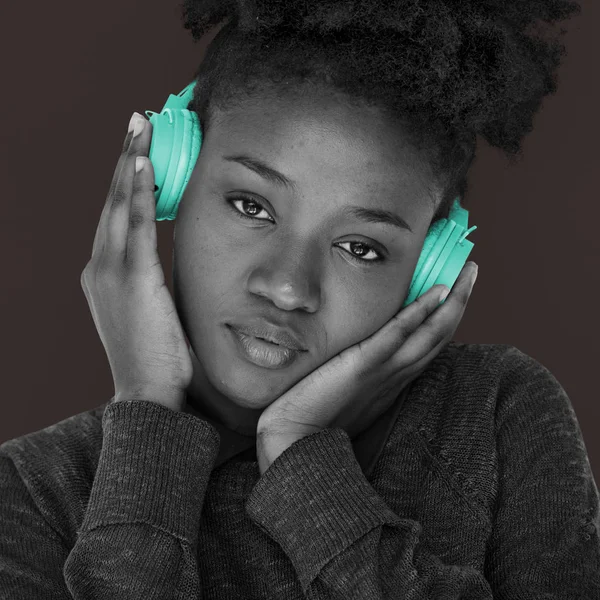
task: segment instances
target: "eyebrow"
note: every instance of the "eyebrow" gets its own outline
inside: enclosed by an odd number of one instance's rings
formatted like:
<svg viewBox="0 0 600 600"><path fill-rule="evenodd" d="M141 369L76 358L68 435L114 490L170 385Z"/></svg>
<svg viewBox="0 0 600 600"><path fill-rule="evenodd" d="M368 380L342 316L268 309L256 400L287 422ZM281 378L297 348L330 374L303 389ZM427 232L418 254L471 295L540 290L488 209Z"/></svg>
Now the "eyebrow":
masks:
<svg viewBox="0 0 600 600"><path fill-rule="evenodd" d="M368 223L377 223L386 224L413 233L412 229L404 219L395 213L384 209L374 209L356 205L344 206L342 213ZM227 161L236 162L245 166L269 182L278 186L286 188L293 191L297 191L297 187L293 181L261 160L242 154L222 156Z"/></svg>

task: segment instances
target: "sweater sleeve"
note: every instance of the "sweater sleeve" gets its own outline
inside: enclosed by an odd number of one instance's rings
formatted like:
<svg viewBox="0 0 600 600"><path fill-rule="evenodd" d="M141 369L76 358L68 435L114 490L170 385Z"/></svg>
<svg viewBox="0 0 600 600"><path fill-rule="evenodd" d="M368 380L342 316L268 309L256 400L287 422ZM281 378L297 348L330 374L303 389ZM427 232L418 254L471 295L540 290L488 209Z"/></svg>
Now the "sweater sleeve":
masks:
<svg viewBox="0 0 600 600"><path fill-rule="evenodd" d="M74 545L70 550L37 508L9 460L1 456L0 518L2 522L0 541L0 598L20 599L133 600L138 598L148 600L196 600L202 597L196 560L201 512L211 470L219 448L219 433L205 421L187 413L174 411L156 403L137 400L110 403L106 408L102 419L103 443L86 511Z"/></svg>
<svg viewBox="0 0 600 600"><path fill-rule="evenodd" d="M298 440L277 457L257 483L245 507L250 518L281 547L293 564L306 598L313 600L348 597L366 600L427 600L434 598L473 600L600 600L599 521L599 499L580 431L566 394L549 372L536 362L537 367L523 371L507 398L497 436L501 481L496 518L486 560L486 574L466 565L448 564L424 548L421 523L394 513L368 482L354 456L349 435L341 428L328 428Z"/></svg>

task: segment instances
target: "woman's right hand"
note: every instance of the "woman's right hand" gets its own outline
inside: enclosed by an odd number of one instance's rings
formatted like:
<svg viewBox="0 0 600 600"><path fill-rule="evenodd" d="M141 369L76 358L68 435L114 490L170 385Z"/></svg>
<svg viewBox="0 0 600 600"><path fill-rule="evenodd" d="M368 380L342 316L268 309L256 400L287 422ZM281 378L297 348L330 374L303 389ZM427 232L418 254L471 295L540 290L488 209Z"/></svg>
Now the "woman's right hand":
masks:
<svg viewBox="0 0 600 600"><path fill-rule="evenodd" d="M132 138L134 131L128 131L113 177L97 229L91 258L81 273L81 284L110 364L115 387L115 401L141 399L159 403L178 411L183 410L186 390L192 379L193 370L189 346L165 279L163 270L157 250L155 184L153 167L148 156L152 131L152 124L140 115L141 128L137 136ZM135 173L136 157L145 157L143 169Z"/></svg>

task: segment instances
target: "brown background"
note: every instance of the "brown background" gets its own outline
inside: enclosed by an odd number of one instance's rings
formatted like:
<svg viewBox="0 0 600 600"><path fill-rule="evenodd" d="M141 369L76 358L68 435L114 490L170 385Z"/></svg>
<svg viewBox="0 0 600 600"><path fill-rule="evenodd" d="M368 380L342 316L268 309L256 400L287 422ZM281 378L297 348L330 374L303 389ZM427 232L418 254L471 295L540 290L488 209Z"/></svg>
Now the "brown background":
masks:
<svg viewBox="0 0 600 600"><path fill-rule="evenodd" d="M3 256L1 310L3 395L0 416L0 442L47 426L107 401L115 393L109 365L80 284L80 274L90 258L95 232L132 111L160 110L170 93L179 93L193 78L194 71L204 55L206 43L194 44L190 33L182 27L178 2L105 0L93 5L67 0L60 3L2 3L2 92L0 101L2 208L0 235ZM477 230L468 236L476 245L470 257L479 264L479 276L470 302L454 340L473 343L509 343L538 360L554 374L572 400L596 478L600 482L600 415L598 387L598 296L600 278L599 199L597 180L599 148L598 30L600 19L594 0L582 0L583 13L569 22L565 41L569 53L559 72L559 93L546 99L524 144L525 160L511 169L502 153L480 140L476 161L470 173L470 191L464 203ZM172 222L158 222L158 248L171 286Z"/></svg>

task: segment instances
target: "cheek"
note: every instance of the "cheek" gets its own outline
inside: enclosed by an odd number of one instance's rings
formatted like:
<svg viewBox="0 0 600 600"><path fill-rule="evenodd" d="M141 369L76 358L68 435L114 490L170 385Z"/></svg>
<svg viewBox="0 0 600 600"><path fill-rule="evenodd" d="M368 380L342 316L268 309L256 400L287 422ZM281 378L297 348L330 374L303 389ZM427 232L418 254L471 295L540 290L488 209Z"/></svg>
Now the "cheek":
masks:
<svg viewBox="0 0 600 600"><path fill-rule="evenodd" d="M174 239L174 251L181 266L193 271L202 270L212 271L214 263L223 262L225 257L221 256L224 247L223 234L216 211L215 201L199 186L190 185L187 189L181 202L175 222Z"/></svg>
<svg viewBox="0 0 600 600"><path fill-rule="evenodd" d="M382 300L382 295L370 294L362 301L357 301L355 295L352 301L338 302L335 309L327 320L324 328L327 333L327 344L326 353L328 359L371 336L397 313L396 307L402 303L392 299Z"/></svg>
<svg viewBox="0 0 600 600"><path fill-rule="evenodd" d="M223 298L232 297L233 279L230 275L232 271L223 267L230 263L231 257L223 255L222 241L202 211L188 210L176 216L173 245L173 283L177 290L179 309L183 312L189 325L210 322L219 306L223 304Z"/></svg>

